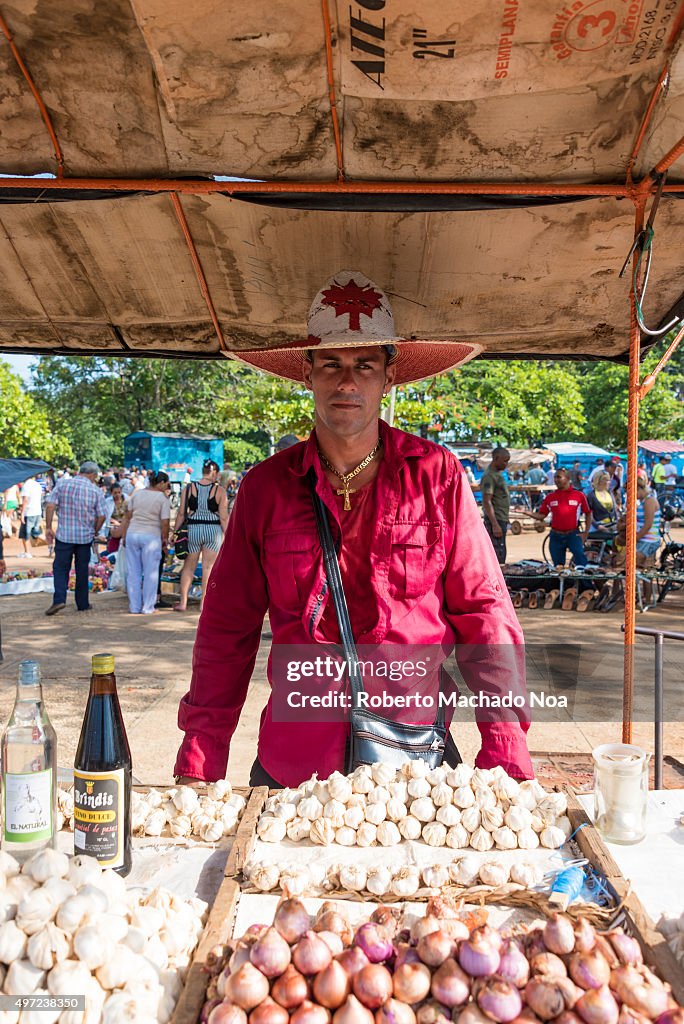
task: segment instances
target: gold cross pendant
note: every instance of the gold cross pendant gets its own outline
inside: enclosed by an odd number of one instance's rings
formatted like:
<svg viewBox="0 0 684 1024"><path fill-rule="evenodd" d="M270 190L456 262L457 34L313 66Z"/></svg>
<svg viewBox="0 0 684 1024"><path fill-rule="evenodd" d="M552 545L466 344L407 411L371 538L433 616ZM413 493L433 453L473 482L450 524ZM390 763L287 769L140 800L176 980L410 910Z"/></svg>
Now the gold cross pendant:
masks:
<svg viewBox="0 0 684 1024"><path fill-rule="evenodd" d="M344 495L344 501L343 510L347 511L351 510L350 495L351 494L355 493L355 489L350 489L347 484L344 487L336 490L336 495Z"/></svg>

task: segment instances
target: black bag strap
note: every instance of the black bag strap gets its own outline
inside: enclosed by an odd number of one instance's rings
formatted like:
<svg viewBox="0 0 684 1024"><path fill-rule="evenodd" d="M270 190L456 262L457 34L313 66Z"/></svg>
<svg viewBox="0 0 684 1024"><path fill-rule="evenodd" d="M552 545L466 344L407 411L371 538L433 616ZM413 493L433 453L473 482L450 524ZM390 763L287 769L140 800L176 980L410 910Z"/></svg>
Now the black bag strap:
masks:
<svg viewBox="0 0 684 1024"><path fill-rule="evenodd" d="M358 706L357 694L364 692L357 650L353 634L336 550L331 531L326 507L316 490L316 475L311 467L307 475L312 497L317 527L323 552L326 575L333 599L339 626L352 696L352 707Z"/></svg>

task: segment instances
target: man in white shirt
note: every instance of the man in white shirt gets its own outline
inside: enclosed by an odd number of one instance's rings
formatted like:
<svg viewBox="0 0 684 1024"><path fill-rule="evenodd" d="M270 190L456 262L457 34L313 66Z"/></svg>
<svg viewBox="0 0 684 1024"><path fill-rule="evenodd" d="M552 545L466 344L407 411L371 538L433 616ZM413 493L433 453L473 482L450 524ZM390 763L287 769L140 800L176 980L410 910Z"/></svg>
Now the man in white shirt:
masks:
<svg viewBox="0 0 684 1024"><path fill-rule="evenodd" d="M675 487L678 474L676 468L673 464L671 455L666 454L664 467L663 467L666 487Z"/></svg>
<svg viewBox="0 0 684 1024"><path fill-rule="evenodd" d="M606 471L605 462L604 458L597 458L595 467L592 470L589 476L589 484L593 484L595 478L599 473L603 473Z"/></svg>
<svg viewBox="0 0 684 1024"><path fill-rule="evenodd" d="M19 533L19 537L22 542L24 551L18 556L24 558L33 558L29 548L30 539L39 537L41 533L42 497L42 489L36 478L30 478L24 482L20 494L21 503L20 510L21 523Z"/></svg>

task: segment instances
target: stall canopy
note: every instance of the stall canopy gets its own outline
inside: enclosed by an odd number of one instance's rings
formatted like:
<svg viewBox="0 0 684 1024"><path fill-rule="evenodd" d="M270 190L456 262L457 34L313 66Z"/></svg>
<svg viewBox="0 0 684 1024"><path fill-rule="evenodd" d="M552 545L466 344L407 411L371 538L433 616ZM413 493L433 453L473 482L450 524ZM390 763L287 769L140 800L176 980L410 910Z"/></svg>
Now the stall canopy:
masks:
<svg viewBox="0 0 684 1024"><path fill-rule="evenodd" d="M0 0L0 173L0 281L0 351L192 356L203 357L300 338L311 299L324 280L341 268L359 269L390 292L400 332L417 338L478 339L488 356L625 358L629 348L629 274L617 276L634 237L634 205L663 185L656 216L650 291L642 312L652 330L666 325L683 302L682 241L684 237L684 53L681 40L684 0L576 0L554 4L543 0L474 0L469 5L410 0L289 0L226 4L172 0Z"/></svg>
<svg viewBox="0 0 684 1024"><path fill-rule="evenodd" d="M49 463L39 459L5 458L0 458L0 493L17 484L21 483L30 478L48 471L51 467Z"/></svg>

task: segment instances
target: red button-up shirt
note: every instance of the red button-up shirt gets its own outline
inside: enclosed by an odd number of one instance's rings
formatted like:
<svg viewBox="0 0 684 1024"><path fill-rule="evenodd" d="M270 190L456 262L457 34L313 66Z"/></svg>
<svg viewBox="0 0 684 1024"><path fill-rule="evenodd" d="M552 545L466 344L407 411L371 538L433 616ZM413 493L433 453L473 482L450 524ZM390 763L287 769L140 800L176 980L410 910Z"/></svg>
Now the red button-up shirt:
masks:
<svg viewBox="0 0 684 1024"><path fill-rule="evenodd" d="M179 727L185 732L174 773L212 781L225 776L230 741L237 725L255 663L264 616L268 610L274 646L325 643L320 621L330 599L306 473L313 466L319 493L344 539L344 518L319 461L314 432L307 441L291 447L251 469L241 484L220 554L214 564L197 631L190 690L179 704ZM375 483L373 541L370 552L371 590L365 595L363 608L350 607L350 620L364 623L367 632L355 637L357 645L465 645L466 656L458 662L477 661L477 687L490 694L503 693L509 680L497 665L488 670L486 653L508 649L522 655L523 638L490 540L485 531L469 484L457 459L444 448L379 422L384 452ZM265 770L282 784L293 787L316 771L323 777L343 768L348 727L343 722L274 721L271 697L261 715L258 755ZM499 764L516 777L533 777L525 739L525 712L508 711L508 720L478 722L483 742L476 764L483 768ZM517 679L516 693L524 692L524 680ZM357 589L347 599L360 601Z"/></svg>

